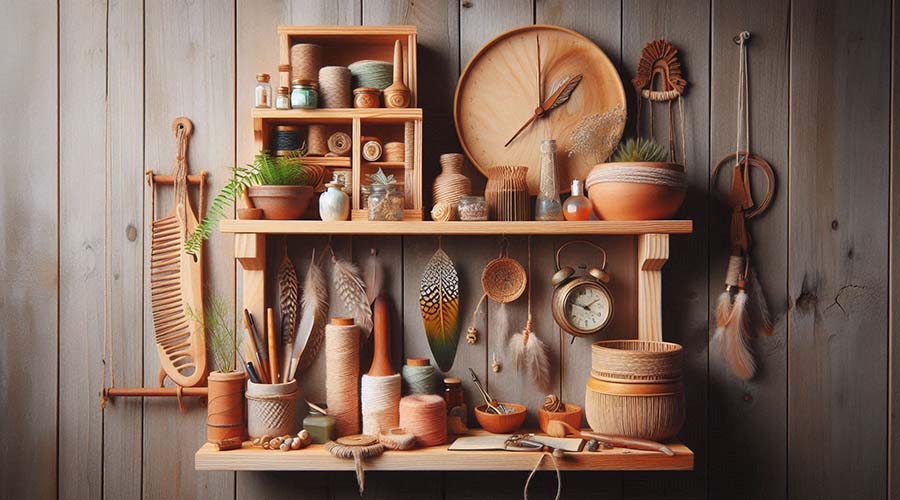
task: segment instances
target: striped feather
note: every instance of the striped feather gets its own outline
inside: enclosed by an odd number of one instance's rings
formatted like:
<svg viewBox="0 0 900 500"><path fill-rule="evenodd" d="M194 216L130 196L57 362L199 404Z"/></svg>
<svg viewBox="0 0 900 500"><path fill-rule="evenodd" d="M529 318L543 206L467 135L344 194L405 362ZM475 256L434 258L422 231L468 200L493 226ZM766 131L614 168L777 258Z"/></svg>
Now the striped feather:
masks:
<svg viewBox="0 0 900 500"><path fill-rule="evenodd" d="M440 247L427 264L423 273L420 286L420 307L426 336L435 361L441 371L446 372L452 367L456 353L460 332L459 305L459 278L450 258Z"/></svg>

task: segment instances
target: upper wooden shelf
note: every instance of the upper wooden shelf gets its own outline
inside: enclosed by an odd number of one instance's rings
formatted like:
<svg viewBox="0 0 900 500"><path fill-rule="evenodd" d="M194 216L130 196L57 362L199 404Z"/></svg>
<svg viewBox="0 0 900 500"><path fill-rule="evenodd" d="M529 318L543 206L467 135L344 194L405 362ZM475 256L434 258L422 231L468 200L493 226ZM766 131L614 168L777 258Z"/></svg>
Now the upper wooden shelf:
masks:
<svg viewBox="0 0 900 500"><path fill-rule="evenodd" d="M599 235L679 234L692 233L692 220L623 221L546 222L540 221L508 222L489 221L477 222L458 222L408 221L391 222L353 221L327 222L319 221L235 220L222 220L221 231L228 233L300 234L340 234L344 235L367 234L402 235Z"/></svg>
<svg viewBox="0 0 900 500"><path fill-rule="evenodd" d="M532 452L487 451L449 451L446 445L402 451L386 451L382 456L365 460L365 470L474 471L531 471L538 459L540 453ZM246 442L241 450L219 451L208 442L195 453L195 470L207 471L326 471L355 470L354 460L344 460L333 457L320 445L312 445L302 450L284 452L253 447ZM694 453L682 443L667 444L677 454L672 457L656 452L616 448L594 452L567 453L566 458L557 461L561 470L605 470L630 471L693 470ZM542 470L553 470L552 462L546 459L542 464ZM486 434L481 430L472 430L471 435Z"/></svg>
<svg viewBox="0 0 900 500"><path fill-rule="evenodd" d="M346 123L355 118L360 118L371 122L388 121L393 122L422 120L422 108L319 108L317 109L294 109L288 110L266 109L252 109L252 118L257 119L313 122L316 123Z"/></svg>

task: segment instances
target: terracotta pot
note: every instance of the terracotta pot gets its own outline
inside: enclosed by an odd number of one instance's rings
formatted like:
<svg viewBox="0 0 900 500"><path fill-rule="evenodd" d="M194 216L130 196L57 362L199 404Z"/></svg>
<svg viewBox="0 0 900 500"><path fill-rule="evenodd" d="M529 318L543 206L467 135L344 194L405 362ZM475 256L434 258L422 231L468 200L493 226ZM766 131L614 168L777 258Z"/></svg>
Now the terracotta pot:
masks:
<svg viewBox="0 0 900 500"><path fill-rule="evenodd" d="M243 393L244 394L245 375L242 371L226 373L214 371L209 374L208 378L207 437L209 441L217 441L233 438L244 438L246 434Z"/></svg>
<svg viewBox="0 0 900 500"><path fill-rule="evenodd" d="M524 422L526 417L526 407L518 404L508 403L502 403L502 405L509 408L513 408L514 412L501 415L486 412L486 405L481 405L475 408L475 413L477 421L486 431L497 434L504 434L511 433L520 428Z"/></svg>
<svg viewBox="0 0 900 500"><path fill-rule="evenodd" d="M313 188L309 186L284 186L262 185L249 187L249 195L255 207L263 210L264 219L273 220L295 220L300 218L306 210L313 195Z"/></svg>
<svg viewBox="0 0 900 500"><path fill-rule="evenodd" d="M673 163L653 162L624 162L620 163L606 163L595 166L587 178L588 195L599 219L606 220L658 220L671 218L683 203L686 193L686 188L683 184L679 187L635 182L597 182L598 176L602 176L603 169L622 167L641 169L661 169L685 174L683 165Z"/></svg>
<svg viewBox="0 0 900 500"><path fill-rule="evenodd" d="M538 411L538 418L539 426L542 432L548 433L547 428L550 421L558 420L567 423L576 429L581 429L582 416L583 412L581 406L566 403L564 411L553 412L549 412L541 408Z"/></svg>

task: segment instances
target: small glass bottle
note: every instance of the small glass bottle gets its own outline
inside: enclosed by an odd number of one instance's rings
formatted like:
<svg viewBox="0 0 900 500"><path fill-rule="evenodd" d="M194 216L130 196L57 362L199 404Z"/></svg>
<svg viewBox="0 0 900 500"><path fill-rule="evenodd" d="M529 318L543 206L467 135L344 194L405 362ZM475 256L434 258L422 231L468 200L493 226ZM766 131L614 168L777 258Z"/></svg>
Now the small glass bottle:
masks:
<svg viewBox="0 0 900 500"><path fill-rule="evenodd" d="M316 81L309 80L296 79L292 81L291 100L291 107L294 109L314 109L318 107L318 85Z"/></svg>
<svg viewBox="0 0 900 500"><path fill-rule="evenodd" d="M562 213L567 221L584 221L589 220L592 210L592 205L589 199L583 195L583 189L582 182L578 179L573 179L571 186L571 194L564 202L562 208Z"/></svg>
<svg viewBox="0 0 900 500"><path fill-rule="evenodd" d="M336 429L336 421L335 417L323 414L311 408L309 415L303 419L303 428L308 431L314 444L324 444L335 439ZM319 405L321 408L325 405Z"/></svg>
<svg viewBox="0 0 900 500"><path fill-rule="evenodd" d="M255 108L272 108L272 88L270 82L270 76L264 72L256 75L257 82L254 94L254 104Z"/></svg>
<svg viewBox="0 0 900 500"><path fill-rule="evenodd" d="M467 407L461 385L461 379L454 377L446 377L444 380L444 397L447 409L448 412L455 407L462 407L464 415L467 413Z"/></svg>
<svg viewBox="0 0 900 500"><path fill-rule="evenodd" d="M282 86L278 88L278 92L276 98L276 109L281 110L291 110L290 90L288 87Z"/></svg>
<svg viewBox="0 0 900 500"><path fill-rule="evenodd" d="M540 179L539 192L536 203L535 214L535 220L542 221L558 221L563 220L562 212L557 180L557 170L555 158L557 146L555 140L545 140L541 142L540 151Z"/></svg>
<svg viewBox="0 0 900 500"><path fill-rule="evenodd" d="M464 196L459 199L458 206L458 213L461 221L488 221L488 212L485 198L482 196Z"/></svg>

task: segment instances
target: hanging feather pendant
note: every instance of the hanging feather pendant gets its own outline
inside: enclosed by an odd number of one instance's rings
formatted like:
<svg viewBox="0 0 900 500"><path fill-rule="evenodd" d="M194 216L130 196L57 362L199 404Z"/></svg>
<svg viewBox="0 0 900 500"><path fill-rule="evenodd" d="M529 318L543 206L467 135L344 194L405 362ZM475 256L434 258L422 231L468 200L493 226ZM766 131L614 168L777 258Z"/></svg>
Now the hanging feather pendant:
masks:
<svg viewBox="0 0 900 500"><path fill-rule="evenodd" d="M281 320L282 358L280 371L284 377L283 381L287 382L288 373L295 340L299 310L299 279L295 268L285 248L285 252L277 272Z"/></svg>
<svg viewBox="0 0 900 500"><path fill-rule="evenodd" d="M292 354L289 380L295 378L298 371L301 373L311 366L324 342L324 328L328 317L329 305L328 283L321 268L316 262L314 252L304 282L303 292L301 300L302 314Z"/></svg>
<svg viewBox="0 0 900 500"><path fill-rule="evenodd" d="M456 353L460 334L459 305L459 279L450 257L439 247L426 266L421 279L420 292L420 307L425 331L432 354L440 370L446 372L452 367Z"/></svg>
<svg viewBox="0 0 900 500"><path fill-rule="evenodd" d="M741 288L735 297L733 308L722 333L716 341L716 346L721 353L734 375L744 380L750 380L755 375L756 365L749 344L750 335L747 308L748 294Z"/></svg>
<svg viewBox="0 0 900 500"><path fill-rule="evenodd" d="M772 336L774 327L773 322L766 297L760 283L755 270L751 267L749 273L750 279L749 288L752 295L753 317L757 333L766 336Z"/></svg>
<svg viewBox="0 0 900 500"><path fill-rule="evenodd" d="M371 305L367 296L364 282L356 265L351 262L340 259L333 258L333 281L338 295L361 331L363 340L367 339L372 330L373 324Z"/></svg>
<svg viewBox="0 0 900 500"><path fill-rule="evenodd" d="M524 371L531 380L536 388L543 392L549 392L551 383L550 366L546 345L526 326L525 330L512 336L509 342L509 347L512 352L517 367L520 371Z"/></svg>

